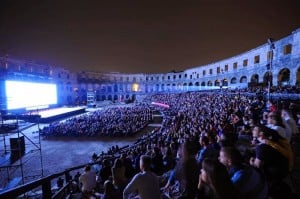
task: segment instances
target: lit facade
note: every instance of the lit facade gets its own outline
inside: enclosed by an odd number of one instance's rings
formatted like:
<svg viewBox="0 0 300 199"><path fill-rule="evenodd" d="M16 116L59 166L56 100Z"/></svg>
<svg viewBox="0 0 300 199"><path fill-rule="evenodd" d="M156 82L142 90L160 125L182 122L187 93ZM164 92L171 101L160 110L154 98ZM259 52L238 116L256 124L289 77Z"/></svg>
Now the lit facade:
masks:
<svg viewBox="0 0 300 199"><path fill-rule="evenodd" d="M228 88L235 89L256 86L267 87L269 83L271 86L300 85L300 29L297 29L287 36L281 39L264 44L241 54L219 61L206 65L190 68L183 71L160 74L142 74L105 73L84 71L76 74L60 67L54 67L17 60L12 59L5 57L0 58L0 79L15 78L45 78L58 84L60 104L65 105L84 104L87 100L87 92L94 92L96 101L104 101L109 100L116 101L137 100L141 99L147 95L160 92L179 92Z"/></svg>

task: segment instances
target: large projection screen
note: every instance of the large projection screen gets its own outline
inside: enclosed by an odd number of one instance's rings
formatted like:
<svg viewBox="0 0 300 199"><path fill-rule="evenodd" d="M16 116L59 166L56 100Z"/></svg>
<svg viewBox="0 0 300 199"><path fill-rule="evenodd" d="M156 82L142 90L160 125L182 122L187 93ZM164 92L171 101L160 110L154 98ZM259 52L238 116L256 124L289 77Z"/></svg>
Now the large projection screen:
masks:
<svg viewBox="0 0 300 199"><path fill-rule="evenodd" d="M17 81L6 80L5 83L6 106L7 110L22 109L22 108L29 109L35 107L51 105L57 104L57 88L56 84L42 83L27 82Z"/></svg>

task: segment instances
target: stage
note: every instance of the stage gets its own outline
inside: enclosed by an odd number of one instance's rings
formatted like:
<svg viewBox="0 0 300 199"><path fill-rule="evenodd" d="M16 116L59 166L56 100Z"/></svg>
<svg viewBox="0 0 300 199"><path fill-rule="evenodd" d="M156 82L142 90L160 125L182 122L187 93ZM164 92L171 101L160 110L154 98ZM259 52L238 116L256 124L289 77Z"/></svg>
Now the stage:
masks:
<svg viewBox="0 0 300 199"><path fill-rule="evenodd" d="M42 123L48 123L57 120L66 118L72 116L80 114L86 112L85 107L62 107L60 108L56 108L47 110L39 111L38 114L40 117L39 122Z"/></svg>
<svg viewBox="0 0 300 199"><path fill-rule="evenodd" d="M21 126L19 125L23 123L21 121L33 123L49 123L58 120L62 119L76 115L86 112L86 107L84 106L80 106L78 107L64 107L54 108L43 110L37 110L28 112L25 114L8 114L4 116L1 117L3 117L3 121L2 126L3 127L9 128L16 127L15 125Z"/></svg>

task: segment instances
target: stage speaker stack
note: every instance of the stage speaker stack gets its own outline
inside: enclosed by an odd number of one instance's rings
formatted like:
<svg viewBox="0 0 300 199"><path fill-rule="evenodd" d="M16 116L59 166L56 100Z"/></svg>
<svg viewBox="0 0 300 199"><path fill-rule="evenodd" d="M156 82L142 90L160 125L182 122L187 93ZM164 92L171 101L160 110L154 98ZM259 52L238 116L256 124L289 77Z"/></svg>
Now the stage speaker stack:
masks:
<svg viewBox="0 0 300 199"><path fill-rule="evenodd" d="M14 138L10 138L10 145L11 151L10 162L13 163L20 159L25 153L25 141L24 136L19 136L21 137Z"/></svg>

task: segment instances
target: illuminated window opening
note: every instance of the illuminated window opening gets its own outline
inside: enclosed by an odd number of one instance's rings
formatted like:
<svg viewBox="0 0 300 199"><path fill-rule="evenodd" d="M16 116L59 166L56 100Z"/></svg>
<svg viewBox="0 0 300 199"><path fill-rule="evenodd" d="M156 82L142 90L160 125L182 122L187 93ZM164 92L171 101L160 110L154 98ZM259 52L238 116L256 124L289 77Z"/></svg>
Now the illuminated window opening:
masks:
<svg viewBox="0 0 300 199"><path fill-rule="evenodd" d="M137 84L133 84L132 87L132 91L137 92L139 89L139 85Z"/></svg>

